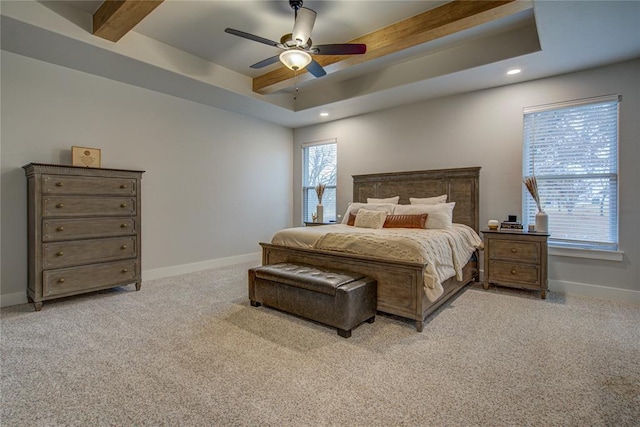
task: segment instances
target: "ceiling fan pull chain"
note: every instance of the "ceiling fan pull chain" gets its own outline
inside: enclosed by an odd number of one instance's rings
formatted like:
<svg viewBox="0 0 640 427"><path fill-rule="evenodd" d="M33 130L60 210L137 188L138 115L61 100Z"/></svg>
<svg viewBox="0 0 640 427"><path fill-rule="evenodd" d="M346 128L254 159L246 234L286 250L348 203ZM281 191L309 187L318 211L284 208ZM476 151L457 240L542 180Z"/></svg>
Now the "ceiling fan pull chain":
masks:
<svg viewBox="0 0 640 427"><path fill-rule="evenodd" d="M295 87L294 98L294 104L297 100L298 94L299 93L298 82L298 69L294 70L294 81Z"/></svg>

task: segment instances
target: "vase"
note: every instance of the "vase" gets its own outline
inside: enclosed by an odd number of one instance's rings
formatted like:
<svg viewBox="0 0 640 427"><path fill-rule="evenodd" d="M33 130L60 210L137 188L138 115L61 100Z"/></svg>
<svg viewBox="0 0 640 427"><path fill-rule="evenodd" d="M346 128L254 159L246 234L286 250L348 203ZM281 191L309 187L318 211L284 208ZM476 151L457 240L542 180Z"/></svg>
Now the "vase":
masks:
<svg viewBox="0 0 640 427"><path fill-rule="evenodd" d="M544 211L540 211L536 214L535 223L535 231L538 232L544 233L548 233L548 216Z"/></svg>
<svg viewBox="0 0 640 427"><path fill-rule="evenodd" d="M320 223L324 222L323 219L323 206L320 202L317 206L316 213L317 211L317 222Z"/></svg>

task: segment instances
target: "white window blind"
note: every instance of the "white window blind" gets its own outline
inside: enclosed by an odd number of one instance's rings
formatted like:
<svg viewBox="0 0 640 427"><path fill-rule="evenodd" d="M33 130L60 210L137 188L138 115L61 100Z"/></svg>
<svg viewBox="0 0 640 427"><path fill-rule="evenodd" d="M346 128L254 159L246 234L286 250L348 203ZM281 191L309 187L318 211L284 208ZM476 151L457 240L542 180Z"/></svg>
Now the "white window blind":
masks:
<svg viewBox="0 0 640 427"><path fill-rule="evenodd" d="M316 212L316 208L318 200L315 188L317 184L321 183L326 185L322 200L323 210L323 222L336 221L336 195L337 173L337 141L333 138L332 140L303 144L302 148L303 152L303 198L302 221L312 222L312 214Z"/></svg>
<svg viewBox="0 0 640 427"><path fill-rule="evenodd" d="M618 117L619 95L601 97L539 107L525 108L524 113L523 164L523 175L536 177L541 204L549 219L550 241L551 245L597 249L618 250ZM534 200L523 186L523 216L525 222L534 223L537 210Z"/></svg>

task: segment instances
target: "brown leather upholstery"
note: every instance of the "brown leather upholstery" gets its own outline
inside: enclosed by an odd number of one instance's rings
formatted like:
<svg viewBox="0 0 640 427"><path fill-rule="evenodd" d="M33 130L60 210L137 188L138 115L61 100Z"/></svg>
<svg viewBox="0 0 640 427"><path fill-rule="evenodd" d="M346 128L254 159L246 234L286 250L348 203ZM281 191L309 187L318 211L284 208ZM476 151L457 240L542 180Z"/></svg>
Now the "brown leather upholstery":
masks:
<svg viewBox="0 0 640 427"><path fill-rule="evenodd" d="M376 281L358 274L336 271L301 265L282 263L249 269L249 297L252 306L265 305L337 328L340 335L348 338L351 334L351 329L365 321L371 323L375 320L376 306Z"/></svg>

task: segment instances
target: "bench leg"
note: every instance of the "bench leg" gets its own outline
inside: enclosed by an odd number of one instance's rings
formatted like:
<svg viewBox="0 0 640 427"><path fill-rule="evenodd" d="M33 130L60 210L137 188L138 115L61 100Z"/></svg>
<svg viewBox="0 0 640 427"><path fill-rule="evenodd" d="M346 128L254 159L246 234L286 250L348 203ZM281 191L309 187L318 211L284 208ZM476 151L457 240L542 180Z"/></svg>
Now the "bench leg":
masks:
<svg viewBox="0 0 640 427"><path fill-rule="evenodd" d="M338 328L337 331L338 335L344 338L348 338L351 337L351 330L346 330Z"/></svg>
<svg viewBox="0 0 640 427"><path fill-rule="evenodd" d="M254 307L260 307L261 305L262 304L258 302L253 300L250 300L250 305Z"/></svg>
<svg viewBox="0 0 640 427"><path fill-rule="evenodd" d="M370 323L370 324L375 322L375 316L373 316L365 321L368 323Z"/></svg>

